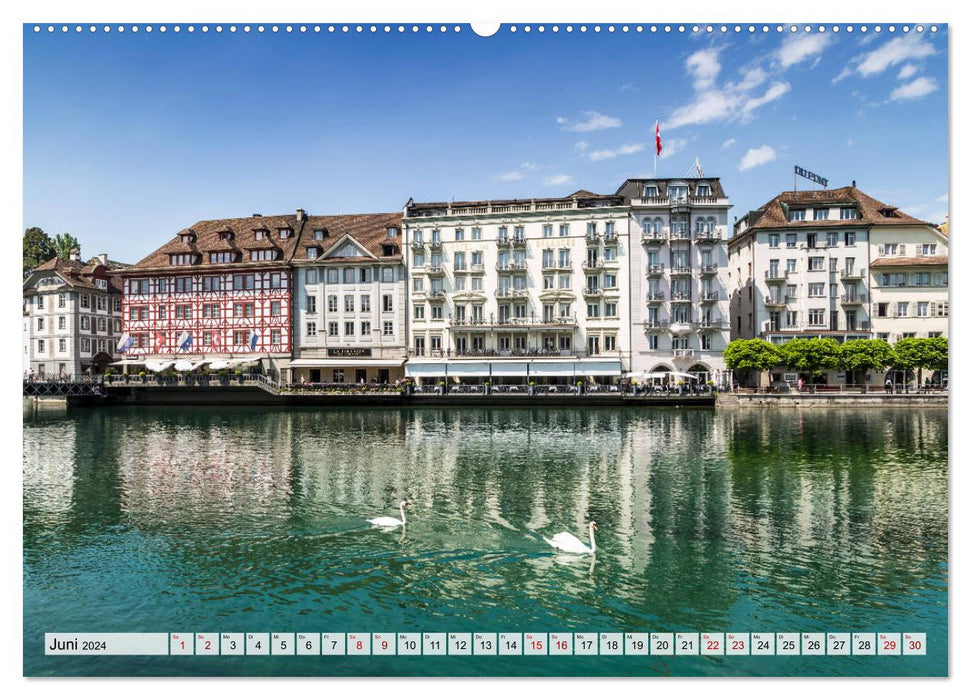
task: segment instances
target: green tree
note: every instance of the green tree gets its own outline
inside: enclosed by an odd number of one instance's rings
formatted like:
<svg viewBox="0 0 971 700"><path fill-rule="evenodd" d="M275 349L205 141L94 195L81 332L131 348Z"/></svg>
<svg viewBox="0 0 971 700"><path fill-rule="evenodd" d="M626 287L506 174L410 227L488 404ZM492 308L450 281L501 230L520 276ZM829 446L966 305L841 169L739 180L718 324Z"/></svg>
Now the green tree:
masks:
<svg viewBox="0 0 971 700"><path fill-rule="evenodd" d="M873 369L884 370L895 363L896 356L892 347L886 341L878 339L860 339L847 341L840 346L840 364L845 369L855 371L861 371L865 374ZM864 380L864 393L866 390L866 384Z"/></svg>
<svg viewBox="0 0 971 700"><path fill-rule="evenodd" d="M31 227L25 230L23 237L23 272L24 278L39 265L55 256L55 251L50 237L39 227Z"/></svg>
<svg viewBox="0 0 971 700"><path fill-rule="evenodd" d="M76 238L67 232L56 235L53 240L53 246L57 257L64 260L68 260L73 249L77 249L80 253L80 244Z"/></svg>
<svg viewBox="0 0 971 700"><path fill-rule="evenodd" d="M820 369L838 367L840 363L840 347L832 338L820 338L802 339L798 338L790 341L781 346L780 350L785 366L796 371L809 373L811 383Z"/></svg>
<svg viewBox="0 0 971 700"><path fill-rule="evenodd" d="M903 338L894 344L894 350L897 357L894 367L901 370L917 370L917 387L922 385L922 373L924 368L933 370L946 369L948 364L948 342L946 338Z"/></svg>
<svg viewBox="0 0 971 700"><path fill-rule="evenodd" d="M723 354L727 367L736 370L761 372L781 364L782 360L778 347L766 341L759 339L738 339L729 343Z"/></svg>

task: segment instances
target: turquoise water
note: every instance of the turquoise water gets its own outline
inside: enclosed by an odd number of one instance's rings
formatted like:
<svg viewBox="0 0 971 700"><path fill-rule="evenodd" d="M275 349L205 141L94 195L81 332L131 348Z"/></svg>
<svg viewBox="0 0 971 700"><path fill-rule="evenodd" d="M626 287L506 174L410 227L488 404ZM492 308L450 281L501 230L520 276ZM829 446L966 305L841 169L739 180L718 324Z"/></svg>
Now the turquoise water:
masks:
<svg viewBox="0 0 971 700"><path fill-rule="evenodd" d="M937 675L947 674L947 412L939 409L838 410L586 409L430 409L296 410L244 407L87 409L24 414L24 673L30 675ZM42 634L49 632L349 632L900 631L927 632L927 657L45 657ZM589 518L599 523L596 558L554 556L540 537L566 529L584 538ZM405 532L370 529L366 518L393 514L402 497L414 502Z"/></svg>

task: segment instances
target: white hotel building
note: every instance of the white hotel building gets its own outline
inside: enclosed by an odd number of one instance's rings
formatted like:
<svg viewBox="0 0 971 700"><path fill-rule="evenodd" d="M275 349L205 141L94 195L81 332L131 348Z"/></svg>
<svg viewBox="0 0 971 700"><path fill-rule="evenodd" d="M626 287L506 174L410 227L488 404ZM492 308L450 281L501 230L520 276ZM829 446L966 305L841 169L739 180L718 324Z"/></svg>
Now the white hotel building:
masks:
<svg viewBox="0 0 971 700"><path fill-rule="evenodd" d="M763 338L778 344L797 337L831 337L840 342L860 338L880 337L892 342L908 335L922 335L946 330L947 300L947 264L946 237L937 229L863 193L855 185L831 190L787 191L736 221L734 237L729 241L729 276L731 292L732 338ZM941 316L936 325L931 317Z"/></svg>
<svg viewBox="0 0 971 700"><path fill-rule="evenodd" d="M443 380L446 376L465 381L492 381L496 383L569 382L608 383L630 370L631 323L629 262L630 252L629 209L620 195L597 195L583 190L562 198L431 203L407 202L403 222L409 284L410 357L406 368L408 375L423 381Z"/></svg>

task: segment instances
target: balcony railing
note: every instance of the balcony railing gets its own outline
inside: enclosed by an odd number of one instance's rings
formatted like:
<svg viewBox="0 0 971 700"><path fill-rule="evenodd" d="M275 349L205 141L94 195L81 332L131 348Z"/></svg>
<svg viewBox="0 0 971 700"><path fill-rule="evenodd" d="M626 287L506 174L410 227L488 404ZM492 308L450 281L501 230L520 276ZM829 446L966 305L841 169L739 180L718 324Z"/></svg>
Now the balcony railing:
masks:
<svg viewBox="0 0 971 700"><path fill-rule="evenodd" d="M599 296L603 294L603 289L599 287L589 287L589 286L584 289L583 294L585 296Z"/></svg>
<svg viewBox="0 0 971 700"><path fill-rule="evenodd" d="M424 242L421 240L414 240L410 243L411 248L418 250L422 250L424 247Z"/></svg>
<svg viewBox="0 0 971 700"><path fill-rule="evenodd" d="M656 232L652 231L644 231L641 235L641 241L645 244L663 244L667 239L667 233L660 231Z"/></svg>
<svg viewBox="0 0 971 700"><path fill-rule="evenodd" d="M582 268L586 270L599 270L604 268L603 261L599 260L587 260L582 263Z"/></svg>
<svg viewBox="0 0 971 700"><path fill-rule="evenodd" d="M433 238L428 244L431 249L440 249L442 246L442 242L440 238Z"/></svg>
<svg viewBox="0 0 971 700"><path fill-rule="evenodd" d="M721 231L717 229L712 229L708 230L695 231L694 237L696 241L719 241L722 237Z"/></svg>
<svg viewBox="0 0 971 700"><path fill-rule="evenodd" d="M700 295L700 302L716 302L720 299L720 295L718 291L703 291Z"/></svg>
<svg viewBox="0 0 971 700"><path fill-rule="evenodd" d="M424 267L424 271L429 275L436 275L436 276L445 274L445 267L441 264L430 264Z"/></svg>
<svg viewBox="0 0 971 700"><path fill-rule="evenodd" d="M674 349L671 354L675 357L693 357L695 353L694 349Z"/></svg>
<svg viewBox="0 0 971 700"><path fill-rule="evenodd" d="M509 247L511 244L511 240L507 237L500 237L496 239L496 243L497 247Z"/></svg>
<svg viewBox="0 0 971 700"><path fill-rule="evenodd" d="M534 315L521 318L517 317L496 319L492 314L488 319L476 318L459 320L451 319L448 325L453 328L462 328L469 329L499 327L534 327L538 328L549 327L577 327L577 317L573 315L556 316L539 318Z"/></svg>
<svg viewBox="0 0 971 700"><path fill-rule="evenodd" d="M691 231L685 230L676 229L670 232L670 240L691 240L692 236Z"/></svg>
<svg viewBox="0 0 971 700"><path fill-rule="evenodd" d="M647 299L648 303L657 303L662 302L665 298L665 294L662 292L649 292L647 295Z"/></svg>
<svg viewBox="0 0 971 700"><path fill-rule="evenodd" d="M669 323L668 319L650 319L643 322L644 327L650 329L665 329L669 327Z"/></svg>
<svg viewBox="0 0 971 700"><path fill-rule="evenodd" d="M494 295L498 298L519 298L528 297L528 289L506 288L497 288Z"/></svg>
<svg viewBox="0 0 971 700"><path fill-rule="evenodd" d="M521 271L526 269L526 263L523 261L515 261L511 262L500 262L496 264L496 270L501 272L514 271Z"/></svg>
<svg viewBox="0 0 971 700"><path fill-rule="evenodd" d="M665 267L663 263L658 265L647 265L647 276L651 277L663 275Z"/></svg>
<svg viewBox="0 0 971 700"><path fill-rule="evenodd" d="M605 242L612 242L617 240L617 233L614 231L607 231L603 234L603 238Z"/></svg>
<svg viewBox="0 0 971 700"><path fill-rule="evenodd" d="M865 268L846 268L841 271L840 276L843 279L863 279L865 276Z"/></svg>
<svg viewBox="0 0 971 700"><path fill-rule="evenodd" d="M765 306L784 306L787 302L787 297L784 296L780 297L766 296L764 299Z"/></svg>
<svg viewBox="0 0 971 700"><path fill-rule="evenodd" d="M468 272L468 265L464 263L455 263L453 268L455 272Z"/></svg>
<svg viewBox="0 0 971 700"><path fill-rule="evenodd" d="M720 318L703 318L698 321L698 327L703 329L716 328L720 328L724 327L725 323L724 319Z"/></svg>
<svg viewBox="0 0 971 700"><path fill-rule="evenodd" d="M845 294L841 296L841 303L847 305L858 305L867 303L867 294L863 293L857 294Z"/></svg>
<svg viewBox="0 0 971 700"><path fill-rule="evenodd" d="M683 265L677 265L671 267L671 275L676 276L691 275L691 267Z"/></svg>
<svg viewBox="0 0 971 700"><path fill-rule="evenodd" d="M444 299L446 295L445 290L432 289L427 294L429 299Z"/></svg>
<svg viewBox="0 0 971 700"><path fill-rule="evenodd" d="M471 264L470 269L472 273L480 273L484 272L484 265L480 263L476 264Z"/></svg>
<svg viewBox="0 0 971 700"><path fill-rule="evenodd" d="M717 274L718 270L718 266L711 264L700 265L699 270L701 275L706 276Z"/></svg>
<svg viewBox="0 0 971 700"><path fill-rule="evenodd" d="M789 273L785 270L780 270L776 268L771 268L765 271L765 279L768 281L782 281L786 280Z"/></svg>
<svg viewBox="0 0 971 700"><path fill-rule="evenodd" d="M687 303L691 302L691 296L690 292L673 292L671 295L671 303Z"/></svg>

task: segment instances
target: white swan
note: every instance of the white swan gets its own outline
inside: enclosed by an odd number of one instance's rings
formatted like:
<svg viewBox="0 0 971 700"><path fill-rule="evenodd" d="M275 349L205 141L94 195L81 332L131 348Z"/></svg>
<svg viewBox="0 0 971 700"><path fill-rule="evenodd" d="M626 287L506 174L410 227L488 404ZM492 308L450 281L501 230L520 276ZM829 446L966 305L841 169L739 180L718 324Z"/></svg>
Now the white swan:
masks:
<svg viewBox="0 0 971 700"><path fill-rule="evenodd" d="M410 507L411 503L406 500L402 500L399 505L399 508L401 516L401 520L387 516L376 517L367 521L374 526L385 528L397 528L406 524L405 507Z"/></svg>
<svg viewBox="0 0 971 700"><path fill-rule="evenodd" d="M596 552L596 545L594 535L594 530L598 529L596 523L592 521L589 524L589 534L590 546L586 545L575 536L567 532L561 532L556 534L551 538L543 537L544 541L553 548L572 553L583 554L592 554Z"/></svg>

